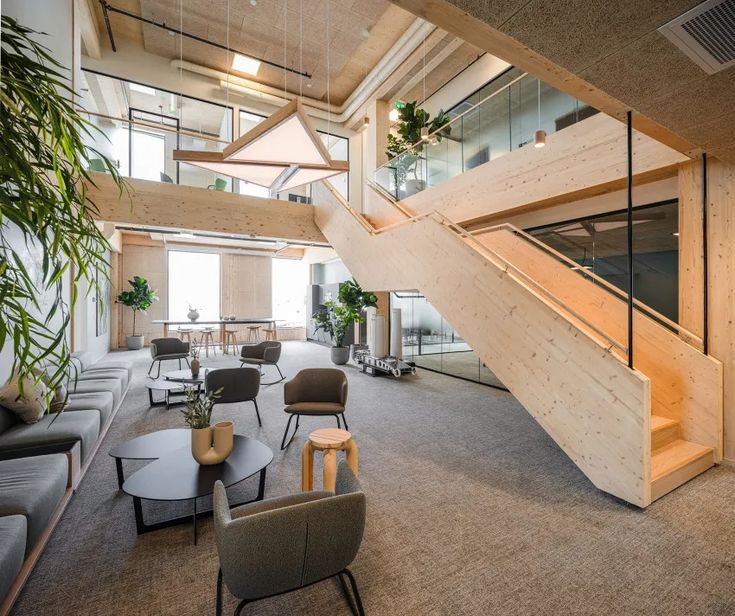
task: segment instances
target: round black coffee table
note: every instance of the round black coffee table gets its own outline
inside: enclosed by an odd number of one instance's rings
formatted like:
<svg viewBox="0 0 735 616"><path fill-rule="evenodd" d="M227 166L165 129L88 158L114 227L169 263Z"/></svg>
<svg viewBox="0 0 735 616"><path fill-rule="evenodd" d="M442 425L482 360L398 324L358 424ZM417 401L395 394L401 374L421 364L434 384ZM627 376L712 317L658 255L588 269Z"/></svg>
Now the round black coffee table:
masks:
<svg viewBox="0 0 735 616"><path fill-rule="evenodd" d="M197 377L193 377L190 369L184 369L167 372L163 375L166 380L187 384L196 385L201 385L204 383L206 375L210 368L200 367Z"/></svg>
<svg viewBox="0 0 735 616"><path fill-rule="evenodd" d="M118 461L123 458L134 459L155 459L151 463L131 475L122 485L122 490L133 497L137 533L141 534L189 521L193 521L193 535L195 545L197 538L197 519L212 514L211 510L197 512L197 498L211 495L216 481L222 481L225 487L230 487L260 472L258 494L255 499L232 505L233 507L263 499L267 467L273 459L272 450L262 443L250 437L235 434L233 451L223 463L215 465L199 465L191 455L190 432L184 428L157 432L140 437L113 449L110 453ZM192 515L174 518L151 524L144 523L141 499L164 501L192 500L194 510Z"/></svg>

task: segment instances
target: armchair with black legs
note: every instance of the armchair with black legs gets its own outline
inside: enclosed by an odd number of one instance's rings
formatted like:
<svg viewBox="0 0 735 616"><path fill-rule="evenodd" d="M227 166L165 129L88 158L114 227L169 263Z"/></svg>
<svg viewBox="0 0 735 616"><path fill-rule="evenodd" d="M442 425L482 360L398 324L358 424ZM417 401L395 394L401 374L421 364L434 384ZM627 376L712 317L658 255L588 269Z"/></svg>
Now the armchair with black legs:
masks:
<svg viewBox="0 0 735 616"><path fill-rule="evenodd" d="M205 387L207 394L221 390L213 400L215 404L243 402L252 401L254 405L259 427L262 426L257 400L260 386L260 374L259 369L240 367L238 368L224 368L211 370L206 374Z"/></svg>
<svg viewBox="0 0 735 616"><path fill-rule="evenodd" d="M246 604L296 590L335 577L339 580L346 600L353 614L363 616L364 609L355 578L348 568L357 554L363 537L366 512L366 499L359 483L346 462L341 462L338 469L335 492L309 492L265 500L230 511L225 487L219 480L214 487L214 527L220 563L216 594L216 615L222 616L223 585L240 601L234 613L239 616Z"/></svg>
<svg viewBox="0 0 735 616"><path fill-rule="evenodd" d="M255 344L244 345L241 350L241 356L240 360L241 364L249 364L263 367L271 365L275 366L281 378L267 383L263 383L263 385L271 385L279 382L285 379L285 377L277 364L280 359L282 348L281 343L277 341L265 341Z"/></svg>
<svg viewBox="0 0 735 616"><path fill-rule="evenodd" d="M149 377L155 364L158 363L158 371L154 378L158 378L160 375L161 362L168 360L178 360L179 368L181 370L181 360L184 359L189 365L189 360L190 344L177 338L169 337L165 338L158 338L151 341L150 349L152 360L148 373Z"/></svg>

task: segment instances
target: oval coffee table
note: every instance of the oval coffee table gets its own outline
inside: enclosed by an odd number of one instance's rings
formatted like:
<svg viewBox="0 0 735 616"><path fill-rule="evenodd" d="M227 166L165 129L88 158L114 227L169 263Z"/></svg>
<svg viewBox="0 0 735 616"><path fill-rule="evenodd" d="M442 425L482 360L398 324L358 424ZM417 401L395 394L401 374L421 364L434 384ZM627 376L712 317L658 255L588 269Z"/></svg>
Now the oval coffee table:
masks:
<svg viewBox="0 0 735 616"><path fill-rule="evenodd" d="M133 497L137 533L141 534L182 523L192 520L194 544L197 540L197 519L210 515L212 510L197 512L197 498L211 495L216 481L222 481L226 489L260 472L258 494L255 499L231 505L234 507L263 499L267 467L273 459L273 452L269 447L250 437L235 434L233 451L223 463L215 465L199 465L191 455L190 430L178 430L164 430L165 435L154 433L140 437L111 451L117 459L136 453L138 459L156 459L130 476L122 485L123 491ZM150 524L144 523L141 499L164 501L176 501L191 500L193 504L193 514L169 519ZM185 445L173 449L173 443L181 438L178 432L186 432L188 437ZM153 446L164 442L164 450Z"/></svg>

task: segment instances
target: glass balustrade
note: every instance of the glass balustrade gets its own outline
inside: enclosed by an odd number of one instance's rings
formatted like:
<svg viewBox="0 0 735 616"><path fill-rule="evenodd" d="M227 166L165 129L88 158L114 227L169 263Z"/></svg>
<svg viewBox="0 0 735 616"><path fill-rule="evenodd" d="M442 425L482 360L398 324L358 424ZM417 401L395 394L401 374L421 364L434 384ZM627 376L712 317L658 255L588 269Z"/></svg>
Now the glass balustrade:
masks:
<svg viewBox="0 0 735 616"><path fill-rule="evenodd" d="M519 75L510 81L501 79L492 92L481 91L484 97L477 102L470 99L456 109L467 108L442 128L430 135L427 141L415 144L376 170L374 176L375 182L399 200L438 184L519 148L533 143L536 130L543 130L549 135L594 114L596 110L528 75Z"/></svg>

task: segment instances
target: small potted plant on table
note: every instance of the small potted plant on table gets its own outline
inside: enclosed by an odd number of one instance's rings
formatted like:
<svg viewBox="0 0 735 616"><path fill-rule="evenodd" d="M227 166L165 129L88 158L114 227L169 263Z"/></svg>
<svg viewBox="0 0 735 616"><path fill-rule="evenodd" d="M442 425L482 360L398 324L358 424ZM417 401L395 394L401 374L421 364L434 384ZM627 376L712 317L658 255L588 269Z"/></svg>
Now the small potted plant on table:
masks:
<svg viewBox="0 0 735 616"><path fill-rule="evenodd" d="M192 455L197 462L202 465L210 465L222 463L230 454L234 445L233 423L230 421L220 422L211 427L210 422L213 408L216 399L221 393L221 389L201 396L198 390L192 387L186 387L186 408L182 411L186 423L191 429L191 443Z"/></svg>
<svg viewBox="0 0 735 616"><path fill-rule="evenodd" d="M133 290L123 291L117 295L116 301L131 308L133 312L133 322L132 335L127 335L127 348L131 350L136 350L142 348L144 344L144 336L140 335L136 335L136 316L139 311L145 314L146 311L158 298L155 291L150 287L146 279L139 276L134 276L133 279L128 281Z"/></svg>

